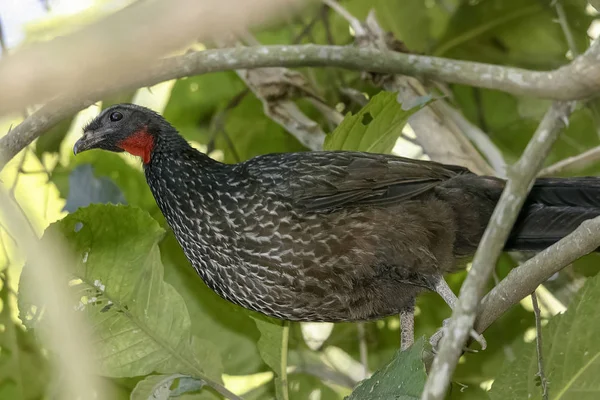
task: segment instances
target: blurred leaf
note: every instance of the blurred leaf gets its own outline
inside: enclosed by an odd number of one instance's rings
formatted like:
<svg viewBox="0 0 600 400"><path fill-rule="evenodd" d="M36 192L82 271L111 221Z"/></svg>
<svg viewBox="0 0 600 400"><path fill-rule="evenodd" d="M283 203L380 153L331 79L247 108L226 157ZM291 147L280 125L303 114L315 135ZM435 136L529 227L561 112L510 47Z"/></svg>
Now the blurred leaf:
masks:
<svg viewBox="0 0 600 400"><path fill-rule="evenodd" d="M467 385L453 383L449 391L449 395L448 400L489 400L489 396L488 392L480 388L479 386Z"/></svg>
<svg viewBox="0 0 600 400"><path fill-rule="evenodd" d="M165 233L148 214L136 208L120 206L93 205L69 215L48 228L70 245L72 252L80 257L78 262L69 264L68 272L74 281L69 282L69 286L80 300L68 312L83 312L89 318L95 338L95 348L98 359L98 367L103 375L113 377L132 377L156 372L188 374L202 379L206 376L220 382L221 368L220 360L211 343L194 337L191 333L191 322L183 299L172 286L163 281L163 268L157 243ZM31 319L32 306L36 305L38 311L43 310L44 304L34 304L29 290L29 274L34 273L27 264L21 276L19 299L21 319L30 326L37 326L36 320Z"/></svg>
<svg viewBox="0 0 600 400"><path fill-rule="evenodd" d="M71 117L63 120L38 138L35 143L35 155L41 160L44 153L58 153L60 150L60 145L71 127L74 117Z"/></svg>
<svg viewBox="0 0 600 400"><path fill-rule="evenodd" d="M405 351L398 350L395 356L391 362L376 372L369 378L359 383L347 400L381 400L385 399L394 400L420 399L427 377L422 359L423 352L425 347L425 339L421 336L410 348Z"/></svg>
<svg viewBox="0 0 600 400"><path fill-rule="evenodd" d="M129 91L118 93L108 98L102 100L102 111L114 105L122 103L131 103L138 89Z"/></svg>
<svg viewBox="0 0 600 400"><path fill-rule="evenodd" d="M363 151L377 153L389 153L393 148L409 117L421 108L417 107L403 111L402 104L397 101L397 94L382 91L371 99L368 104L355 115L347 114L341 124L331 133L327 135L324 146L325 150L344 150Z"/></svg>
<svg viewBox="0 0 600 400"><path fill-rule="evenodd" d="M566 54L569 49L563 32L556 20L556 10L549 3L536 0L488 0L476 2L464 1L453 14L445 32L438 41L434 54L451 58L465 59L496 64L505 64L536 69L552 69L568 62ZM592 19L585 11L585 2L575 0L563 2L572 34L581 52L588 46L587 29Z"/></svg>
<svg viewBox="0 0 600 400"><path fill-rule="evenodd" d="M404 42L410 51L418 53L424 52L428 49L430 36L430 18L426 2L422 0L405 0L401 1L385 0L376 0L370 4L376 12L376 16L383 29L390 31L394 34L396 38Z"/></svg>
<svg viewBox="0 0 600 400"><path fill-rule="evenodd" d="M260 335L253 320L248 311L223 299L205 285L185 256L173 234L170 230L160 244L162 260L165 267L165 281L171 284L185 300L192 323L192 331L195 336L210 341L220 353L225 372L231 375L240 375L251 374L264 371L266 367L262 361L256 345Z"/></svg>
<svg viewBox="0 0 600 400"><path fill-rule="evenodd" d="M41 398L49 381L49 366L32 334L15 323L13 319L13 304L10 287L7 282L5 274L0 291L0 299L2 306L0 313L0 335L0 399L31 400ZM6 268L4 274L9 273Z"/></svg>
<svg viewBox="0 0 600 400"><path fill-rule="evenodd" d="M69 164L65 166L59 164L53 171L51 176L51 180L56 186L60 193L61 197L67 199L71 190L69 182L71 173L81 165L93 165L94 175L99 179L108 178L116 184L123 194L127 203L133 206L136 206L148 211L154 216L160 213L150 190L147 184L143 171L128 164L120 154L97 150L93 150L71 157Z"/></svg>
<svg viewBox="0 0 600 400"><path fill-rule="evenodd" d="M274 380L277 399L283 399L287 397L283 394L289 389L283 385L288 383L282 382L282 373L287 366L282 364L283 351L283 347L286 346L285 350L287 353L288 338L283 335L289 335L289 328L285 329L285 322L260 315L255 315L253 318L261 335L257 345L262 358L265 362L275 373L277 377Z"/></svg>
<svg viewBox="0 0 600 400"><path fill-rule="evenodd" d="M564 314L553 317L543 329L543 354L545 374L550 384L550 399L596 399L600 397L600 382L597 378L600 373L600 343L597 339L597 333L600 329L600 321L597 317L597 306L600 301L600 276L589 279L580 291L577 299L572 302ZM493 399L516 399L539 398L541 394L539 379L536 375L538 371L535 343L523 344L516 362L505 365L494 382L489 396Z"/></svg>
<svg viewBox="0 0 600 400"><path fill-rule="evenodd" d="M116 184L108 178L104 177L96 178L93 172L93 167L89 164L77 166L71 173L69 177L69 195L67 196L66 203L63 209L69 212L74 212L79 208L85 207L94 203L101 203L124 204L125 200L124 195Z"/></svg>
<svg viewBox="0 0 600 400"><path fill-rule="evenodd" d="M243 161L258 155L271 153L290 152L306 150L295 137L288 133L279 125L264 115L262 103L254 95L250 94L243 99L238 106L227 114L225 126L225 131L231 141L240 160L236 160L232 153L229 143L223 133L219 134L216 142L217 148L223 150L226 162L232 162Z"/></svg>
<svg viewBox="0 0 600 400"><path fill-rule="evenodd" d="M177 80L172 89L170 98L162 115L189 140L195 140L205 145L209 139L208 128L212 118L216 111L225 105L232 98L246 88L245 86L233 71L208 74Z"/></svg>
<svg viewBox="0 0 600 400"><path fill-rule="evenodd" d="M131 394L130 400L167 400L170 398L177 398L184 400L216 399L218 397L211 393L206 391L199 392L206 383L204 381L183 375L177 374L172 375L152 375L148 376L137 384Z"/></svg>
<svg viewBox="0 0 600 400"><path fill-rule="evenodd" d="M302 400L306 399L311 400L315 399L322 400L342 400L344 394L346 394L344 390L336 391L324 383L318 378L314 376L302 373L292 373L288 376L289 386L289 396L290 400ZM273 386L268 383L243 394L242 393L243 400L257 400L274 399Z"/></svg>

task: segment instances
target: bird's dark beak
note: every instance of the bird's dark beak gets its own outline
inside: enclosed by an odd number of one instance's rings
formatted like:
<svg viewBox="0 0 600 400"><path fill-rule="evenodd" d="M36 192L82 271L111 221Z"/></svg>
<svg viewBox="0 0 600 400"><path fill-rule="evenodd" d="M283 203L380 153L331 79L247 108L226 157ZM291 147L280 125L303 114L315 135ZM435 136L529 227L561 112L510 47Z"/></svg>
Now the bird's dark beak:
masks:
<svg viewBox="0 0 600 400"><path fill-rule="evenodd" d="M99 130L89 131L85 131L82 137L74 144L73 151L75 155L88 150L102 147L101 145L111 136L112 130L106 129L101 129Z"/></svg>

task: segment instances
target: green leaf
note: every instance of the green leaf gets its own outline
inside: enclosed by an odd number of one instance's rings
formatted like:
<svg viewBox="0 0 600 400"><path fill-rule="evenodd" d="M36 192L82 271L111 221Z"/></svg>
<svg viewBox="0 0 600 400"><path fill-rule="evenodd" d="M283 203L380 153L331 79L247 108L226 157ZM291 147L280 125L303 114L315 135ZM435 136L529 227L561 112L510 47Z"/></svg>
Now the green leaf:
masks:
<svg viewBox="0 0 600 400"><path fill-rule="evenodd" d="M600 302L600 276L589 279L564 314L553 317L546 326L542 328L544 368L549 385L549 399L600 399L600 361L600 341L598 341L598 332L600 328L600 321L597 317L597 309ZM522 346L521 350L515 353L520 355L515 362L505 365L493 385L490 394L491 399L524 399L541 397L541 389L539 384L536 348L534 343L529 343Z"/></svg>
<svg viewBox="0 0 600 400"><path fill-rule="evenodd" d="M289 322L281 321L259 315L252 316L260 333L262 333L257 345L262 358L265 362L276 374L275 384L276 394L278 399L287 399L287 362Z"/></svg>
<svg viewBox="0 0 600 400"><path fill-rule="evenodd" d="M7 276L9 270L5 268L0 297L2 307L0 314L0 324L3 328L0 332L0 399L27 400L41 398L44 392L49 379L49 366L46 359L42 354L31 332L25 331L22 326L17 325L12 317L13 309L13 300Z"/></svg>
<svg viewBox="0 0 600 400"><path fill-rule="evenodd" d="M331 133L327 135L324 145L324 150L344 150L363 151L377 153L390 153L409 117L421 108L417 107L407 110L403 110L402 104L398 102L396 93L382 91L371 99L368 104L355 115L347 114L341 124Z"/></svg>
<svg viewBox="0 0 600 400"><path fill-rule="evenodd" d="M163 281L163 270L158 243L164 232L147 213L132 207L105 205L93 205L68 216L47 228L57 235L62 235L76 257L78 262L70 263L68 272L73 280L67 283L80 300L68 312L84 312L93 328L98 367L103 375L110 377L132 377L153 373L181 373L208 380L220 381L221 369L220 360L211 343L194 337L191 333L191 323L184 301L172 286ZM35 272L27 264L22 272L19 297L21 317L31 326L36 326L36 320L31 318L32 302L28 295L28 275ZM38 310L43 310L44 304L35 304Z"/></svg>
<svg viewBox="0 0 600 400"><path fill-rule="evenodd" d="M234 162L243 161L258 155L272 153L301 151L306 149L300 144L296 138L287 132L279 125L265 115L262 103L253 94L249 94L241 101L239 105L228 113L225 125L225 131L231 140L231 144L226 139L223 133L219 134L216 141L217 148L223 150L226 162ZM239 160L234 157L230 148L232 143Z"/></svg>
<svg viewBox="0 0 600 400"><path fill-rule="evenodd" d="M167 400L170 398L177 397L194 392L198 392L206 384L204 381L180 374L175 374L171 375L152 375L148 376L137 384L131 394L130 400Z"/></svg>
<svg viewBox="0 0 600 400"><path fill-rule="evenodd" d="M488 0L474 2L462 1L458 9L454 12L445 32L440 38L433 54L439 56L535 69L552 69L569 62L565 55L569 49L564 33L556 20L556 10L547 3L534 0ZM572 35L580 53L588 46L587 30L592 19L585 11L585 2L575 0L573 1L562 1Z"/></svg>
<svg viewBox="0 0 600 400"><path fill-rule="evenodd" d="M371 4L376 13L376 16L383 29L392 31L396 38L404 42L410 51L417 52L422 52L426 51L429 45L431 23L427 3L422 0L405 0L401 1L377 0Z"/></svg>
<svg viewBox="0 0 600 400"><path fill-rule="evenodd" d="M398 400L419 399L424 387L427 378L424 365L422 361L422 355L425 347L425 340L422 336L407 351L402 351L398 350L393 360L388 364L376 372L369 378L359 383L347 400L381 400L385 399L394 400Z"/></svg>

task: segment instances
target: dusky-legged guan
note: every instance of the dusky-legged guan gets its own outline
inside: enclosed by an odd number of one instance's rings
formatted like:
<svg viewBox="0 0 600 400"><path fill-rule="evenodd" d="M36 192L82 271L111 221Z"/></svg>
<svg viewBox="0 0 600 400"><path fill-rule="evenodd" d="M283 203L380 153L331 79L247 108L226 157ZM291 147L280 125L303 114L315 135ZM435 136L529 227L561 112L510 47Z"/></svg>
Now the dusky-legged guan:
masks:
<svg viewBox="0 0 600 400"><path fill-rule="evenodd" d="M106 109L84 129L84 134L74 147L75 154L95 148L116 152L124 151L141 158L147 181L159 207L192 265L207 285L224 298L243 307L277 318L295 321L363 321L411 311L416 296L424 290L436 290L451 307L455 298L443 279L443 274L459 269L475 251L505 184L500 178L476 175L461 167L388 155L339 151L306 152L262 155L238 164L223 164L192 148L165 119L151 110L131 104L119 104ZM600 215L600 178L543 178L536 181L506 245L506 250L541 250L573 231L582 221Z"/></svg>

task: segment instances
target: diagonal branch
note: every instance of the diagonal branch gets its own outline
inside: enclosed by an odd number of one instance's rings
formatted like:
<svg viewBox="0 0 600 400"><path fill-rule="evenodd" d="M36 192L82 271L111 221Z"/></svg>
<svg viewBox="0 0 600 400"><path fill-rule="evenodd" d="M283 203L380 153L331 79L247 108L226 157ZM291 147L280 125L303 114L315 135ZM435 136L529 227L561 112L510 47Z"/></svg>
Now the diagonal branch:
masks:
<svg viewBox="0 0 600 400"><path fill-rule="evenodd" d="M537 174L572 110L573 102L555 102L545 115L519 161L509 171L507 184L495 209L475 255L472 267L461 289L459 300L447 325L444 329L444 333L438 353L434 361L422 395L423 400L444 399L452 376L470 332L474 324L480 299L507 238Z"/></svg>
<svg viewBox="0 0 600 400"><path fill-rule="evenodd" d="M542 283L579 258L600 248L600 216L583 223L569 235L523 263L514 269L484 297L479 308L475 328L479 332L484 332L488 327L511 307L530 294Z"/></svg>

